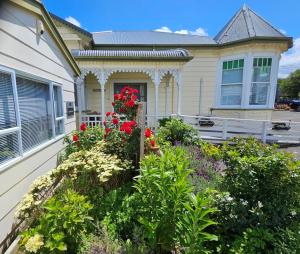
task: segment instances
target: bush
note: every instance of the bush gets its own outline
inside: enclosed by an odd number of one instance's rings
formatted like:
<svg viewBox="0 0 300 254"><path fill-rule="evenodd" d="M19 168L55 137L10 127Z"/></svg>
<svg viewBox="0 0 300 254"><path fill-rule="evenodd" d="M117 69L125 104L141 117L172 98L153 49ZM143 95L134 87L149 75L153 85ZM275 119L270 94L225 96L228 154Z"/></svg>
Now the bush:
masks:
<svg viewBox="0 0 300 254"><path fill-rule="evenodd" d="M148 243L152 250L161 251L169 251L181 248L188 253L204 253L203 241L215 239L214 236L203 232L208 226L214 223L209 218L209 214L215 210L208 207L208 200L200 195L194 196L193 193L194 190L189 178L190 171L187 157L183 150L179 148L174 149L167 149L162 157L158 157L154 155L147 156L142 162L140 173L134 186L137 190L135 198L138 202L138 220L141 225Z"/></svg>
<svg viewBox="0 0 300 254"><path fill-rule="evenodd" d="M85 197L78 194L73 191L69 190L63 196L54 196L47 201L43 206L44 212L34 224L27 230L23 232L20 244L22 246L26 253L59 253L65 251L69 253L75 253L76 250L81 240L81 235L86 232L86 230L90 225L92 218L88 215L93 206L91 204Z"/></svg>
<svg viewBox="0 0 300 254"><path fill-rule="evenodd" d="M172 119L166 122L164 126L159 128L158 131L157 135L160 141L160 143L169 142L173 145L179 144L186 145L190 145L195 143L198 139L197 131L190 125L185 123L181 120L180 119L172 118Z"/></svg>
<svg viewBox="0 0 300 254"><path fill-rule="evenodd" d="M300 221L300 162L298 161L289 154L280 152L275 147L263 144L252 138L250 139L233 139L234 145L225 144L222 149L224 161L226 165L225 175L221 185L221 190L226 191L217 195L215 201L220 211L217 215L216 219L219 224L217 231L222 237L223 242L225 246L237 238L257 238L264 242L268 240L260 237L262 230L266 230L272 234L280 229L289 228L295 221ZM267 249L274 248L274 243L270 240L271 247L266 247Z"/></svg>

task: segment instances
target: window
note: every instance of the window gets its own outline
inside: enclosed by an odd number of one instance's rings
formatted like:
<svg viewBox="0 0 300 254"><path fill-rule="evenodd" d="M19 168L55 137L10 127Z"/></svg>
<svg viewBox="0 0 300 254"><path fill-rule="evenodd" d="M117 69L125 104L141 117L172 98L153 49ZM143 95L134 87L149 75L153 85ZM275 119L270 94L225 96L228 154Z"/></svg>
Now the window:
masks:
<svg viewBox="0 0 300 254"><path fill-rule="evenodd" d="M249 102L250 105L265 105L269 102L268 101L270 86L270 78L271 74L272 58L254 58L253 63L253 71L251 87Z"/></svg>
<svg viewBox="0 0 300 254"><path fill-rule="evenodd" d="M15 76L14 70L10 70L0 67L0 166L5 163L19 156L23 156L23 152L27 152L56 136L60 135L64 133L64 121L63 102L62 87L54 84L31 79L21 75Z"/></svg>
<svg viewBox="0 0 300 254"><path fill-rule="evenodd" d="M236 59L238 60L224 61L223 64L222 72L221 93L221 105L241 105L242 93L243 77L244 59Z"/></svg>

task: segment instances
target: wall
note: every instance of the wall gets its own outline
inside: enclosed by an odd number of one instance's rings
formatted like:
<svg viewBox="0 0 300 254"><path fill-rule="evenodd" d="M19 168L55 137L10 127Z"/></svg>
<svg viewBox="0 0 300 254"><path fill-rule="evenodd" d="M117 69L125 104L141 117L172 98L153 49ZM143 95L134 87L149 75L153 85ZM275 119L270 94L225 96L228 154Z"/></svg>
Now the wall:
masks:
<svg viewBox="0 0 300 254"><path fill-rule="evenodd" d="M31 12L7 3L1 6L0 15L0 39L1 43L0 54L0 65L38 77L51 81L56 82L63 85L63 91L64 101L74 101L73 71L65 59L63 54L47 31L40 37L36 32L36 17ZM5 238L6 234L10 232L13 221L14 210L21 198L27 191L32 181L37 177L45 173L56 166L58 152L63 149L62 139L49 141L46 145L39 147L33 152L19 159L18 162L12 164L8 167L0 169L0 242ZM66 133L70 133L75 127L75 117L65 119L65 127Z"/></svg>

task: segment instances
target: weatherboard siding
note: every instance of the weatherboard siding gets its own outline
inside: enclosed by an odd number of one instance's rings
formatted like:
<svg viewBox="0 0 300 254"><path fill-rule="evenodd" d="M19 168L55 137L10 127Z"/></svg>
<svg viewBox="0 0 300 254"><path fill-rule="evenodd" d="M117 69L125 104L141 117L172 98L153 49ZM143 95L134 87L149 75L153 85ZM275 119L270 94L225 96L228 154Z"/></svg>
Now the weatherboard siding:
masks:
<svg viewBox="0 0 300 254"><path fill-rule="evenodd" d="M36 16L26 10L7 3L3 7L0 12L0 39L1 43L0 54L0 65L7 67L26 74L61 84L63 87L63 101L74 101L74 90L73 71L65 59L63 54L47 30L41 37L36 34ZM62 139L48 142L51 144L36 149L36 152L19 159L18 161L5 168L0 168L0 243L10 231L14 220L13 216L17 205L23 196L28 190L30 185L35 178L45 173L56 166L58 153L63 149ZM68 133L75 129L75 117L71 118L65 117L65 131Z"/></svg>

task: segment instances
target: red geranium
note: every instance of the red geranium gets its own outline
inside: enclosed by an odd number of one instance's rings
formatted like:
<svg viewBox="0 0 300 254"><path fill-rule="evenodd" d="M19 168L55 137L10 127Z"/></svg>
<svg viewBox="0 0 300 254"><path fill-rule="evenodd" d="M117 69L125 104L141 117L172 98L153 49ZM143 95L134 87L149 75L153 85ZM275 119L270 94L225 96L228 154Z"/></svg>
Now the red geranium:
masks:
<svg viewBox="0 0 300 254"><path fill-rule="evenodd" d="M139 92L137 89L133 89L133 93L138 94Z"/></svg>
<svg viewBox="0 0 300 254"><path fill-rule="evenodd" d="M119 94L114 94L114 98L115 100L119 100L120 96Z"/></svg>
<svg viewBox="0 0 300 254"><path fill-rule="evenodd" d="M136 122L133 120L131 121L130 122L130 126L132 127L136 126Z"/></svg>
<svg viewBox="0 0 300 254"><path fill-rule="evenodd" d="M111 112L107 112L106 115L106 117L110 116Z"/></svg>
<svg viewBox="0 0 300 254"><path fill-rule="evenodd" d="M133 95L131 96L131 100L135 101L136 99L137 101L137 96Z"/></svg>
<svg viewBox="0 0 300 254"><path fill-rule="evenodd" d="M76 134L74 134L72 140L73 138L73 142L78 142L79 140L79 136Z"/></svg>
<svg viewBox="0 0 300 254"><path fill-rule="evenodd" d="M113 124L117 125L119 122L118 118L113 118L112 121Z"/></svg>
<svg viewBox="0 0 300 254"><path fill-rule="evenodd" d="M130 100L126 102L125 105L126 107L130 107L131 108L135 106L135 101L134 100Z"/></svg>
<svg viewBox="0 0 300 254"><path fill-rule="evenodd" d="M132 129L131 122L125 122L121 125L120 130L121 131L122 131L129 135L131 135L132 131Z"/></svg>
<svg viewBox="0 0 300 254"><path fill-rule="evenodd" d="M114 107L115 106L115 102L112 102L112 106Z"/></svg>
<svg viewBox="0 0 300 254"><path fill-rule="evenodd" d="M80 126L80 130L83 131L85 131L87 128L86 124L84 123L83 122Z"/></svg>
<svg viewBox="0 0 300 254"><path fill-rule="evenodd" d="M153 148L154 146L155 148L156 144L155 140L151 140L150 143Z"/></svg>
<svg viewBox="0 0 300 254"><path fill-rule="evenodd" d="M145 133L146 138L150 138L152 134L152 132L150 128L146 128Z"/></svg>
<svg viewBox="0 0 300 254"><path fill-rule="evenodd" d="M105 131L107 135L109 132L111 132L111 129L110 128L106 128Z"/></svg>

